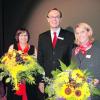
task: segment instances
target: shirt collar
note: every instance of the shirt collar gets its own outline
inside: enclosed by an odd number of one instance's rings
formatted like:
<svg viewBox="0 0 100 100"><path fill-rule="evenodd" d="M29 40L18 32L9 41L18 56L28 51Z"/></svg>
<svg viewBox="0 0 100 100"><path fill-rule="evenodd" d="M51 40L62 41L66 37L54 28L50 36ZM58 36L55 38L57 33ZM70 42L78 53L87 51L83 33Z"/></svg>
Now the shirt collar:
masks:
<svg viewBox="0 0 100 100"><path fill-rule="evenodd" d="M59 34L61 29L62 28L58 28L56 31L52 30L53 29L50 30L51 34L52 36L54 32L56 32L58 37Z"/></svg>

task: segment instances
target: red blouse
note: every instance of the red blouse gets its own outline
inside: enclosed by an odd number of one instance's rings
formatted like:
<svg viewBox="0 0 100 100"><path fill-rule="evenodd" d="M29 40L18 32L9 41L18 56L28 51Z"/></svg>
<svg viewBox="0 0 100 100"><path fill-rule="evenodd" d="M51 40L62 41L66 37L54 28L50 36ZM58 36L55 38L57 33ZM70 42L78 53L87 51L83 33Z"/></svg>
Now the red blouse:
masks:
<svg viewBox="0 0 100 100"><path fill-rule="evenodd" d="M28 100L27 97L26 88L25 81L24 83L20 83L18 84L19 90L17 90L15 94L17 95L22 96L22 100ZM20 50L24 52L24 53L28 53L29 50L29 46L28 43L24 49L23 51L19 43L18 44L18 50Z"/></svg>

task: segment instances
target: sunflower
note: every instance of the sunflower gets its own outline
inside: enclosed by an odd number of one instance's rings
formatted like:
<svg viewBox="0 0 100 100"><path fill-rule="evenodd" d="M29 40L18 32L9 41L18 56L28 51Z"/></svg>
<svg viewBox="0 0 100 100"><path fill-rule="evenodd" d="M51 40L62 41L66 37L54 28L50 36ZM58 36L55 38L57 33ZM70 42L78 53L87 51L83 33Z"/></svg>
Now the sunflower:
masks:
<svg viewBox="0 0 100 100"><path fill-rule="evenodd" d="M64 99L68 99L74 96L73 95L74 88L69 86L68 84L63 84L63 86L62 86L58 95L61 97L66 98Z"/></svg>
<svg viewBox="0 0 100 100"><path fill-rule="evenodd" d="M67 77L69 77L69 73L67 72L63 72L59 74L58 73L57 77L53 82L53 87L56 93L59 94L61 94L59 92L61 91L59 91L63 84L68 83L69 82L69 78ZM63 78L63 76L64 76L64 77Z"/></svg>
<svg viewBox="0 0 100 100"><path fill-rule="evenodd" d="M90 96L90 91L89 87L87 83L85 83L81 86L76 88L74 92L74 96L76 100L88 100L88 99Z"/></svg>
<svg viewBox="0 0 100 100"><path fill-rule="evenodd" d="M81 88L77 88L76 90L75 88L74 96L76 100L87 100L83 98L86 98L84 96L84 92Z"/></svg>
<svg viewBox="0 0 100 100"><path fill-rule="evenodd" d="M61 70L62 69L64 70L57 72L59 71L55 71L56 75L55 73L52 79L49 80L52 80L51 83L46 86L47 91L45 92L50 96L46 99L49 100L48 98L50 98L50 100L88 100L88 99L92 93L91 92L91 87L93 90L92 86L95 87L92 83L90 85L87 80L89 76L90 78L90 74L86 72L88 71L85 70L85 71L78 69L68 67L67 66L65 70L65 66L63 63L61 66ZM99 94L99 91L98 93L96 92L94 93Z"/></svg>

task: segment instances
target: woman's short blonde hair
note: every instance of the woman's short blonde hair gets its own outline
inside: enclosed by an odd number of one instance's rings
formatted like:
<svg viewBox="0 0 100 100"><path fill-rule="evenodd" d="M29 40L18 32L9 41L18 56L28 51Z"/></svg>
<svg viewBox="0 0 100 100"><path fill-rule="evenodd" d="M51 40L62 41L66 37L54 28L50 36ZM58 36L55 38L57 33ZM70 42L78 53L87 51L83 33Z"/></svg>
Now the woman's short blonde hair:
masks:
<svg viewBox="0 0 100 100"><path fill-rule="evenodd" d="M80 23L76 25L75 28L75 43L78 44L79 44L79 42L76 35L77 31L76 33L76 29L81 27L82 28L86 30L88 30L86 31L90 33L89 37L89 41L94 42L93 31L90 25L86 23Z"/></svg>

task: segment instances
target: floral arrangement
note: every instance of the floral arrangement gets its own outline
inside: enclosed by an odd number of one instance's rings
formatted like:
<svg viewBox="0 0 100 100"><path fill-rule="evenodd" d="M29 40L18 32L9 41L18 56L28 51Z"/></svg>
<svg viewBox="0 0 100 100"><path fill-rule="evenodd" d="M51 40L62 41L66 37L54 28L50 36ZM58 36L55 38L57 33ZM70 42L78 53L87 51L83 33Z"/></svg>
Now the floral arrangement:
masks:
<svg viewBox="0 0 100 100"><path fill-rule="evenodd" d="M30 84L35 84L35 77L32 76L34 75L34 76L38 73L41 74L43 74L44 71L43 70L37 63L36 59L34 57L27 54L22 53L24 52L19 51L12 49L14 50L9 50L0 60L0 68L2 71L0 74L0 80L2 80L4 76L5 78L6 76L6 83L9 82L11 82L12 86L13 84L13 89L16 90L18 90L18 83L21 82L22 78L23 79Z"/></svg>
<svg viewBox="0 0 100 100"><path fill-rule="evenodd" d="M45 79L44 79L46 83L47 81L47 87L46 85L45 91L48 95L48 96L47 100L88 100L91 94L99 94L100 96L100 91L96 89L97 88L93 85L93 81L91 75L90 77L90 73L85 70L86 71L83 71L77 68L73 68L76 67L72 65L69 67L67 67L61 62L60 61L61 65L61 70L62 70L61 72L58 68L57 70L52 72L53 77L54 78L50 79L46 77Z"/></svg>

